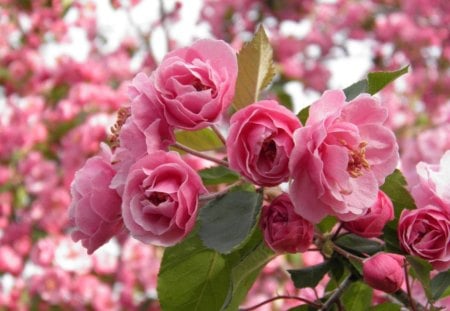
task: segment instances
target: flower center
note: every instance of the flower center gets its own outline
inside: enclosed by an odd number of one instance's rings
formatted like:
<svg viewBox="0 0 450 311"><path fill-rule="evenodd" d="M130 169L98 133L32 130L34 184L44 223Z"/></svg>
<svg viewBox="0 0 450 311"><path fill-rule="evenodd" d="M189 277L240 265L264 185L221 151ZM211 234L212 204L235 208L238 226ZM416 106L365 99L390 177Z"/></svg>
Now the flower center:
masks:
<svg viewBox="0 0 450 311"><path fill-rule="evenodd" d="M150 194L147 199L148 199L149 203L150 201L153 205L157 206L162 203L167 201L169 197L170 196L166 193L158 192L155 191Z"/></svg>
<svg viewBox="0 0 450 311"><path fill-rule="evenodd" d="M276 156L277 150L275 142L271 139L270 140L266 139L263 143L261 148L260 155L271 162L273 162Z"/></svg>
<svg viewBox="0 0 450 311"><path fill-rule="evenodd" d="M356 178L363 175L362 169L370 170L370 165L365 157L366 147L368 143L364 141L361 142L356 149L350 148L345 141L340 142L348 149L349 159L347 167L347 170L351 177Z"/></svg>
<svg viewBox="0 0 450 311"><path fill-rule="evenodd" d="M211 89L211 88L203 84L199 79L195 79L193 83L192 84L192 85L196 90L200 92L201 91L207 90Z"/></svg>

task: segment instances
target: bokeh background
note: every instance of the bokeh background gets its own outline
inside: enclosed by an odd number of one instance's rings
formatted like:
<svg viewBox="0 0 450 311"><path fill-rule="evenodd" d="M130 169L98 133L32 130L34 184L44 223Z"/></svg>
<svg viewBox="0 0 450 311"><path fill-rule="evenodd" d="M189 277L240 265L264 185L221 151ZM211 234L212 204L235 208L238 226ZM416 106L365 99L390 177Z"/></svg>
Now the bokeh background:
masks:
<svg viewBox="0 0 450 311"><path fill-rule="evenodd" d="M264 97L275 98L296 112L313 102L326 89L345 88L374 70L395 70L410 64L410 72L377 95L390 112L388 123L397 135L401 154L401 168L411 187L417 182L415 167L418 162L437 163L445 151L450 149L450 0L338 0L334 1L304 0L127 0L0 0L0 310L159 310L156 291L156 279L162 250L136 241L123 234L88 256L80 244L72 242L67 221L70 202L70 185L76 170L99 151L99 143L107 141L118 109L128 103L127 86L137 72L151 73L168 51L188 45L198 38L216 38L225 40L238 51L262 22L273 46L278 75ZM279 257L268 265L250 293L246 304L251 305L278 294L297 295L313 299L323 289L295 291L283 269L288 266L315 264L321 260L317 253L309 252L302 256ZM290 300L278 300L257 310L288 310ZM417 289L417 299L423 294Z"/></svg>

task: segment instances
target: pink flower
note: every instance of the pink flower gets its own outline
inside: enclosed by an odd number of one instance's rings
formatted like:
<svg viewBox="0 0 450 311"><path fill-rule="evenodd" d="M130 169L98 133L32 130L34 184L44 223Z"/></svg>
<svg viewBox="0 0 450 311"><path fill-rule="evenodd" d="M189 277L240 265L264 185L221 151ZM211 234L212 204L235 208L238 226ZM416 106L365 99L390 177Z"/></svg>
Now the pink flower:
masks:
<svg viewBox="0 0 450 311"><path fill-rule="evenodd" d="M297 117L289 110L273 100L264 100L252 104L237 112L231 117L229 135L226 143L229 162L231 168L237 171L257 185L266 186L274 186L289 179L289 156L294 146L293 135L294 131L301 126Z"/></svg>
<svg viewBox="0 0 450 311"><path fill-rule="evenodd" d="M133 237L143 242L164 246L174 245L185 237L193 229L198 211L198 199L200 194L206 192L200 178L194 170L185 163L177 153L171 152L155 151L140 159L131 167L127 178L123 196L122 210L124 223Z"/></svg>
<svg viewBox="0 0 450 311"><path fill-rule="evenodd" d="M400 243L403 249L409 254L417 256L429 261L436 270L445 270L450 268L450 216L447 211L439 207L431 205L426 206L415 210L404 210L400 216L398 228L398 235Z"/></svg>
<svg viewBox="0 0 450 311"><path fill-rule="evenodd" d="M311 106L306 126L297 130L294 135L295 146L292 151L289 166L292 179L290 187L290 195L297 213L313 223L317 223L327 215L335 215L340 219L346 221L352 220L364 214L376 201L379 186L384 183L384 178L395 169L398 161L398 147L393 132L383 125L387 117L387 110L380 105L376 99L366 94L362 94L347 104L343 91L336 90L325 92L321 98Z"/></svg>
<svg viewBox="0 0 450 311"><path fill-rule="evenodd" d="M362 237L371 238L379 237L382 233L384 227L387 222L394 219L394 210L392 202L388 196L380 190L378 192L377 200L373 206L367 210L366 214L363 215L352 221L346 222L343 223L343 227L347 230Z"/></svg>
<svg viewBox="0 0 450 311"><path fill-rule="evenodd" d="M404 261L404 257L400 255L381 252L365 260L363 264L363 277L365 282L373 288L389 293L393 293L400 289L404 281L404 274L403 269Z"/></svg>
<svg viewBox="0 0 450 311"><path fill-rule="evenodd" d="M237 73L237 60L234 50L223 41L208 39L196 41L192 46L175 50L166 55L160 65L154 73L154 87L158 102L163 108L168 124L177 128L188 129L197 129L205 127L216 121L229 106L234 96Z"/></svg>
<svg viewBox="0 0 450 311"><path fill-rule="evenodd" d="M72 202L69 208L69 221L74 230L71 235L73 240L77 241L81 240L83 245L90 254L122 230L123 226L121 218L121 199L115 190L109 188L112 179L115 174L114 170L111 166L110 159L111 155L105 149L102 154L89 159L81 169L76 173L75 178L71 186Z"/></svg>
<svg viewBox="0 0 450 311"><path fill-rule="evenodd" d="M265 205L263 208L260 223L264 235L264 239L270 248L278 252L285 252L294 253L306 251L312 242L314 233L314 226L310 223L294 212L293 206L288 194L283 193L272 201L270 205Z"/></svg>
<svg viewBox="0 0 450 311"><path fill-rule="evenodd" d="M419 183L412 188L412 193L419 208L429 204L438 206L444 209L450 214L450 151L447 151L442 157L439 164L428 164L424 162L417 163L417 173L419 177Z"/></svg>

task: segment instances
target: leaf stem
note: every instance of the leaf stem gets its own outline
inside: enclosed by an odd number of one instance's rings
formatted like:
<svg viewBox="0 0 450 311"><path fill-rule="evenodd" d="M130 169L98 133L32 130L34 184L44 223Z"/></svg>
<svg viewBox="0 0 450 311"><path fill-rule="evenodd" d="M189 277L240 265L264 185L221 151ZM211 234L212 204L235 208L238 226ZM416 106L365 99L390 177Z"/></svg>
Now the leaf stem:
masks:
<svg viewBox="0 0 450 311"><path fill-rule="evenodd" d="M203 201L207 201L222 196L227 193L230 189L242 183L242 181L240 180L228 186L222 190L217 192L204 195L201 195L199 199L199 200Z"/></svg>
<svg viewBox="0 0 450 311"><path fill-rule="evenodd" d="M314 307L319 308L320 306L318 304L303 298L295 296L283 295L279 295L281 296L276 296L268 299L258 304L248 308L242 308L238 310L241 311L250 311L255 310L260 307L266 304L276 300L283 299L292 299L296 300L301 301L310 305Z"/></svg>
<svg viewBox="0 0 450 311"><path fill-rule="evenodd" d="M351 275L349 275L338 287L337 289L329 298L323 305L319 310L320 311L325 311L329 309L334 303L338 301L340 297L348 286L352 283L351 279Z"/></svg>
<svg viewBox="0 0 450 311"><path fill-rule="evenodd" d="M219 139L220 139L224 146L226 146L226 140L225 138L220 131L216 125L212 124L211 126L210 124L210 127L215 133Z"/></svg>
<svg viewBox="0 0 450 311"><path fill-rule="evenodd" d="M338 253L342 255L347 259L352 259L356 260L361 263L363 262L364 258L362 258L358 256L354 255L349 252L348 252L340 247L333 243L332 245L333 249L334 250Z"/></svg>
<svg viewBox="0 0 450 311"><path fill-rule="evenodd" d="M218 164L223 166L228 167L228 162L213 157L203 153L190 148L178 142L175 142L172 146L176 148L191 154L193 155L204 159Z"/></svg>

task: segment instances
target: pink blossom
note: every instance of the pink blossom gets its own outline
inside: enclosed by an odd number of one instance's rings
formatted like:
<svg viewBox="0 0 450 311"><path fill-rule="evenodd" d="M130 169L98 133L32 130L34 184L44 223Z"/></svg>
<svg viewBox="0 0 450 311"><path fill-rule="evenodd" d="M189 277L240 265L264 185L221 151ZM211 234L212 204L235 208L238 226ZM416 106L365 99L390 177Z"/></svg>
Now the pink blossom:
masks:
<svg viewBox="0 0 450 311"><path fill-rule="evenodd" d="M340 219L346 221L352 220L364 214L376 201L379 186L384 183L384 178L395 169L398 159L398 147L393 132L387 128L383 124L387 117L387 110L381 107L377 100L367 94L363 94L346 104L344 92L335 90L325 92L321 98L311 106L306 126L297 130L294 135L295 145L291 155L289 166L292 179L290 187L290 195L297 213L315 224L327 215L335 215Z"/></svg>
<svg viewBox="0 0 450 311"><path fill-rule="evenodd" d="M104 150L103 154L93 157L87 161L84 167L77 172L71 187L72 202L69 208L69 221L74 230L71 237L76 241L81 240L83 245L90 254L122 230L123 226L120 211L121 199L115 190L108 188L115 172L111 166L110 159L111 155Z"/></svg>
<svg viewBox="0 0 450 311"><path fill-rule="evenodd" d="M368 238L372 238L379 237L382 233L384 227L387 222L394 219L394 210L392 202L388 196L383 192L379 189L377 199L374 205L367 210L366 214L363 215L352 221L346 222L343 223L343 227L347 230L360 236Z"/></svg>
<svg viewBox="0 0 450 311"><path fill-rule="evenodd" d="M230 46L223 41L207 39L197 41L189 47L174 50L165 56L161 64L154 73L154 86L158 102L163 108L167 123L177 128L194 130L205 127L217 121L224 111L229 107L234 96L237 73L237 61L235 53Z"/></svg>
<svg viewBox="0 0 450 311"><path fill-rule="evenodd" d="M448 211L436 206L429 205L413 210L404 210L400 217L398 227L398 235L400 243L403 249L409 254L417 256L429 261L434 268L441 271L450 268L450 215Z"/></svg>
<svg viewBox="0 0 450 311"><path fill-rule="evenodd" d="M444 209L450 214L450 151L447 151L442 157L439 164L428 164L424 162L420 162L417 166L417 173L419 177L419 183L412 188L412 193L419 208L429 204L438 206Z"/></svg>
<svg viewBox="0 0 450 311"><path fill-rule="evenodd" d="M37 275L33 276L30 280L30 288L32 293L39 295L40 298L52 304L62 304L68 301L70 296L70 290L71 282L70 275L66 272L60 269L53 268L51 269L46 269L42 275Z"/></svg>
<svg viewBox="0 0 450 311"><path fill-rule="evenodd" d="M0 272L6 273L10 273L17 276L18 275L22 272L23 264L23 260L21 256L11 247L7 245L1 245L0 248Z"/></svg>
<svg viewBox="0 0 450 311"><path fill-rule="evenodd" d="M294 212L294 207L289 197L285 192L272 201L270 205L265 205L262 211L260 223L264 236L265 241L269 247L278 252L283 252L294 253L306 251L312 242L314 234L314 226L310 223Z"/></svg>
<svg viewBox="0 0 450 311"><path fill-rule="evenodd" d="M363 264L363 274L364 282L376 289L389 293L393 293L400 289L404 281L404 274L403 267L405 258L402 256L397 254L383 253L377 253L377 254L365 260Z"/></svg>
<svg viewBox="0 0 450 311"><path fill-rule="evenodd" d="M227 151L230 167L237 171L257 185L268 186L274 186L288 180L289 176L289 170L288 166L290 154L294 146L293 135L294 131L301 126L297 117L290 111L275 101L271 100L265 100L257 102L242 109L237 112L231 117L229 134L227 138Z"/></svg>
<svg viewBox="0 0 450 311"><path fill-rule="evenodd" d="M182 160L178 153L172 152L155 151L140 159L131 167L127 178L123 196L122 212L125 225L133 237L145 243L166 246L175 244L185 237L193 229L198 211L198 199L200 194L206 192L198 174Z"/></svg>

